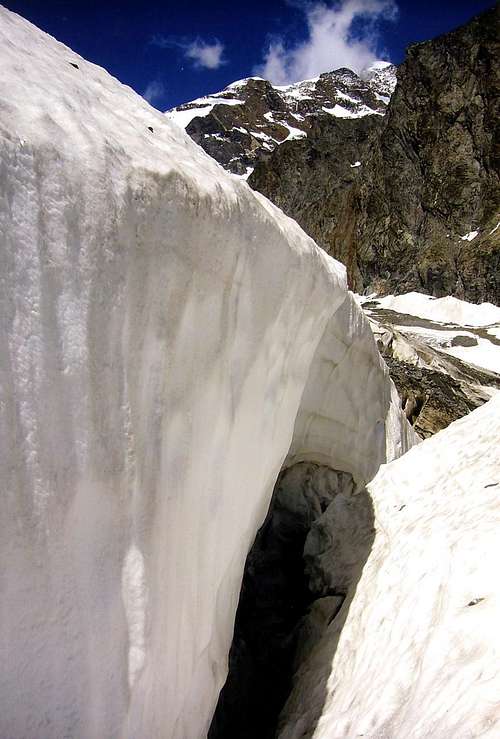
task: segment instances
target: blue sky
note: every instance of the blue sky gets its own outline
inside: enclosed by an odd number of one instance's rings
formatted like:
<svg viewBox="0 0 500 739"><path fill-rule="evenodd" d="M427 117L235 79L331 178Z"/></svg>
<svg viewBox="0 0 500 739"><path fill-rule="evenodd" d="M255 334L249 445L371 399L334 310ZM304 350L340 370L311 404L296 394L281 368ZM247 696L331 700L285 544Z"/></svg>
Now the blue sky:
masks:
<svg viewBox="0 0 500 739"><path fill-rule="evenodd" d="M222 88L234 80L259 73L280 85L342 66L363 68L372 58L388 59L396 63L402 62L407 44L434 37L464 23L475 14L493 6L492 0L348 0L319 2L298 0L255 0L243 3L236 0L205 1L105 0L100 2L51 0L4 0L3 4L26 18L89 60L106 68L110 73L148 98L153 105L162 110Z"/></svg>

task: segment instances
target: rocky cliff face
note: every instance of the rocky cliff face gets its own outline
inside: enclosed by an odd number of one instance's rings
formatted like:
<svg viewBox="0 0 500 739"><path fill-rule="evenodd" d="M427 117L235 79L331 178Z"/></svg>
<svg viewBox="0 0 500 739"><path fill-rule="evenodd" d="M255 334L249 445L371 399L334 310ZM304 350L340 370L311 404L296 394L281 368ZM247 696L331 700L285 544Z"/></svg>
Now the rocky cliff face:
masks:
<svg viewBox="0 0 500 739"><path fill-rule="evenodd" d="M385 118L370 116L362 120L336 120L320 112L303 141L287 142L258 164L248 182L296 219L324 248L347 264L351 286L358 291L403 292L414 289L437 296L453 294L471 301L500 302L500 206L498 117L500 84L498 69L498 9L491 9L458 30L431 41L410 47L405 61L398 70L398 83Z"/></svg>
<svg viewBox="0 0 500 739"><path fill-rule="evenodd" d="M292 85L275 87L268 81L255 77L237 81L218 93L187 103L167 112L167 116L181 125L202 148L232 173L248 176L257 162L266 160L281 143L306 137L315 123L315 117L319 114L332 118L353 119L370 115L383 116L396 83L395 67L385 62L376 62L359 76L350 70L343 68Z"/></svg>
<svg viewBox="0 0 500 739"><path fill-rule="evenodd" d="M367 161L371 158L373 149L377 148L383 122L381 116L367 116L356 120L344 119L333 119L326 114L319 114L313 121L307 138L299 142L286 142L265 162L260 162L249 179L249 184L266 195L288 214L295 218L310 235L328 252L337 256L347 267L350 285L361 292L363 278L358 259L359 225L354 214L361 210L361 196L360 189L367 178Z"/></svg>

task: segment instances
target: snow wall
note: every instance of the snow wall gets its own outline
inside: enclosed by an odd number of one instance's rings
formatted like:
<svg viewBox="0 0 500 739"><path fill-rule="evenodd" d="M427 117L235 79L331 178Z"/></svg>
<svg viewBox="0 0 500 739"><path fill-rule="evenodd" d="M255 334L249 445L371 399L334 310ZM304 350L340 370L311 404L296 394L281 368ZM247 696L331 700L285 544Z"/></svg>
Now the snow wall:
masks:
<svg viewBox="0 0 500 739"><path fill-rule="evenodd" d="M60 736L201 739L205 736L225 673L245 556L265 515L277 475L289 450L289 460L318 457L352 473L361 484L371 478L380 464L405 450L413 438L391 395L394 391L365 320L346 290L344 269L319 250L294 222L219 167L181 131L129 89L15 15L0 8L0 528L0 635L2 671L0 682L0 737L31 739Z"/></svg>
<svg viewBox="0 0 500 739"><path fill-rule="evenodd" d="M404 457L382 467L368 488L375 515L375 539L346 619L341 619L342 631L334 620L294 677L294 688L282 715L279 739L368 737L372 739L466 739L473 737L496 739L500 734L500 640L497 633L500 620L500 584L498 579L500 512L500 396L496 396L477 410L410 450ZM318 691L318 675L329 674L325 690Z"/></svg>

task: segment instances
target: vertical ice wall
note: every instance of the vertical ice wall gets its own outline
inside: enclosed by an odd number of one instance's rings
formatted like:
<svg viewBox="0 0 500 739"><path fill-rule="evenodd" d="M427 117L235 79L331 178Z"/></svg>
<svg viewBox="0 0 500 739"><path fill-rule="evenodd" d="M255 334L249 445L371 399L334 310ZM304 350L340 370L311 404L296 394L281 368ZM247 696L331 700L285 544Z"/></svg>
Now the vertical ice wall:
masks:
<svg viewBox="0 0 500 739"><path fill-rule="evenodd" d="M272 488L291 441L295 419L315 351L326 326L346 297L344 269L321 253L292 221L224 172L184 135L127 88L15 15L0 9L0 499L0 635L2 671L0 679L0 736L39 739L44 736L203 738L223 680L245 555L264 516ZM356 428L377 428L381 410L371 402L359 404ZM367 393L356 382L350 391L343 383L340 395ZM386 394L381 415L393 412ZM375 458L387 455L379 438Z"/></svg>
<svg viewBox="0 0 500 739"><path fill-rule="evenodd" d="M286 467L301 461L312 461L351 473L359 486L366 484L376 473L381 463L397 458L416 442L417 438L411 427L403 421L396 389L390 380L388 370L375 346L370 325L350 292L342 305L330 318L314 355L295 424L293 438L286 460Z"/></svg>

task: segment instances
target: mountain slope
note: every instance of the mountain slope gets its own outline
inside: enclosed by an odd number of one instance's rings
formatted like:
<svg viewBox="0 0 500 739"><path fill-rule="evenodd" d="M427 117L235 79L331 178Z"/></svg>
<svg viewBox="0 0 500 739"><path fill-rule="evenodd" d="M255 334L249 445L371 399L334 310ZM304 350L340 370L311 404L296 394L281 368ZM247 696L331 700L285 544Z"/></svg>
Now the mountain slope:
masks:
<svg viewBox="0 0 500 739"><path fill-rule="evenodd" d="M437 296L452 294L471 301L500 303L500 199L498 122L500 93L498 19L498 6L455 31L428 42L411 46L398 72L398 83L384 119L372 122L369 146L359 145L358 168L349 174L355 154L350 144L360 121L337 122L322 116L303 141L286 143L258 164L248 182L296 219L327 251L347 264L350 285L357 290L404 292L418 290ZM345 140L348 155L341 156Z"/></svg>

